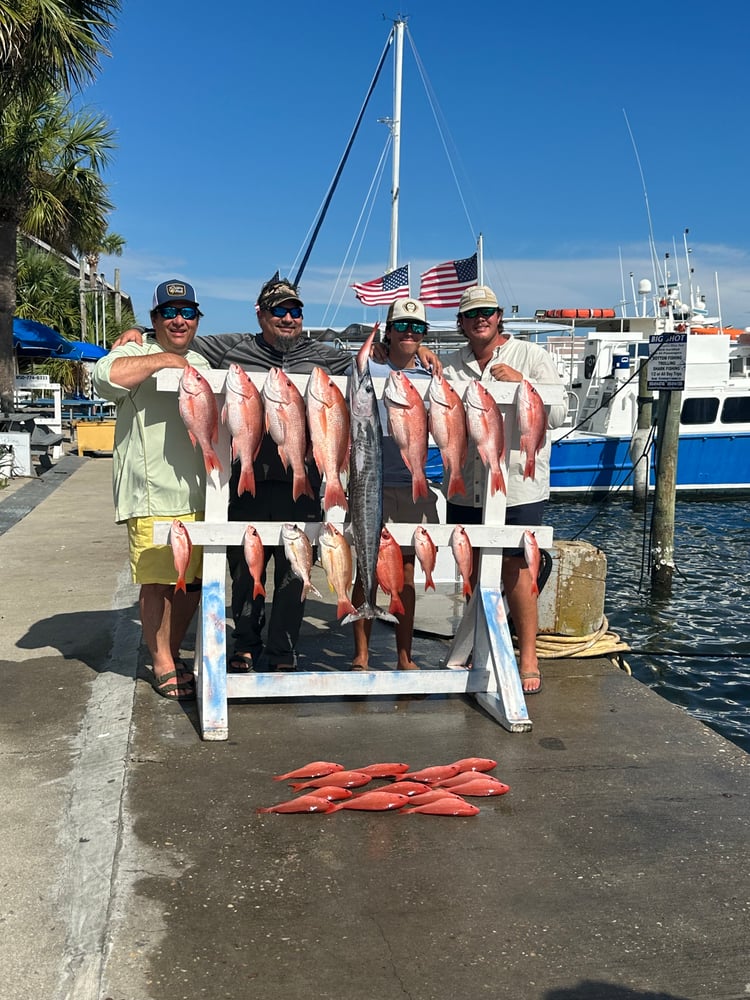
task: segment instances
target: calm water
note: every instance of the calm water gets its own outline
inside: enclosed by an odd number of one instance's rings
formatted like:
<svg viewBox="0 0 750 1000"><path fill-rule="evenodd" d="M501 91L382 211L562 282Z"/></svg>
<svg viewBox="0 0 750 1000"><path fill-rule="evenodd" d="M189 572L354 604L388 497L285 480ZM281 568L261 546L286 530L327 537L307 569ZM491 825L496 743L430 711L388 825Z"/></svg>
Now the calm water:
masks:
<svg viewBox="0 0 750 1000"><path fill-rule="evenodd" d="M647 548L651 505L646 514L634 512L629 498L606 499L601 503L580 503L555 498L550 502L547 520L560 540L580 539L600 547L607 555L607 589L604 609L612 628L633 650L625 656L634 676L750 753L750 499L701 501L677 499L675 547L676 570L670 598L657 600L652 599Z"/></svg>

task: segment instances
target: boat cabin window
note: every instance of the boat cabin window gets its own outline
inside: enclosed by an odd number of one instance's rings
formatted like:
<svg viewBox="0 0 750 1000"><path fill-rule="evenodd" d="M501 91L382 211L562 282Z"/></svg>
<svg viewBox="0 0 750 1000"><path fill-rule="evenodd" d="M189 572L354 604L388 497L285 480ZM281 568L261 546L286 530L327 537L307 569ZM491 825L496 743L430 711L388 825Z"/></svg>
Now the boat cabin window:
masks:
<svg viewBox="0 0 750 1000"><path fill-rule="evenodd" d="M719 409L719 400L714 397L697 397L684 400L681 412L680 421L683 425L708 424L713 423L716 419Z"/></svg>
<svg viewBox="0 0 750 1000"><path fill-rule="evenodd" d="M732 397L725 399L720 420L722 424L745 423L750 421L750 399L746 396Z"/></svg>

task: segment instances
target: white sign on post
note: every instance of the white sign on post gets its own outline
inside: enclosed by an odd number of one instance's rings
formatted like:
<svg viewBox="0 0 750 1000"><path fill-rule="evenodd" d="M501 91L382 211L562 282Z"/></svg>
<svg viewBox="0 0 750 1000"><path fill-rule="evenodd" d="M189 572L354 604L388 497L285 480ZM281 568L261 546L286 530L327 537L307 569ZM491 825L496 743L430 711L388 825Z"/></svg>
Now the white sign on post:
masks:
<svg viewBox="0 0 750 1000"><path fill-rule="evenodd" d="M650 390L684 390L685 379L687 340L688 333L684 332L673 332L659 335L650 335L649 340L649 355L647 385Z"/></svg>

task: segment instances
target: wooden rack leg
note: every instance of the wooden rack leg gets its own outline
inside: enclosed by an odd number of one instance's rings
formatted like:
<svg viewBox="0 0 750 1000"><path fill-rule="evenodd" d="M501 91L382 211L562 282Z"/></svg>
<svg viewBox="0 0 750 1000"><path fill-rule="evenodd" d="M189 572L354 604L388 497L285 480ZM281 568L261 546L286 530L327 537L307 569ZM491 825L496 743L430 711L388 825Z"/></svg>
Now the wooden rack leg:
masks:
<svg viewBox="0 0 750 1000"><path fill-rule="evenodd" d="M473 664L488 669L490 679L487 692L476 692L475 697L485 710L510 732L524 732L532 730L532 723L528 715L504 606L502 590L493 588L480 587L475 595L478 599L474 603L474 643Z"/></svg>
<svg viewBox="0 0 750 1000"><path fill-rule="evenodd" d="M199 625L200 639L196 646L196 661L199 666L197 693L202 739L215 741L228 739L228 713L226 671L227 667L226 646L226 602L225 587L226 565L226 548L222 546L206 546L204 550L203 567L203 583Z"/></svg>

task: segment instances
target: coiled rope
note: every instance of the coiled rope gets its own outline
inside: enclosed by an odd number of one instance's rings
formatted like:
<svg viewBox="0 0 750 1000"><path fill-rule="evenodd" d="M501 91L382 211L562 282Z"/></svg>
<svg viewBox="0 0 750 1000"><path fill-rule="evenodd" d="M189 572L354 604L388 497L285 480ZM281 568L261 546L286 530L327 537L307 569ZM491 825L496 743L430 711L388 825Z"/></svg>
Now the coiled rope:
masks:
<svg viewBox="0 0 750 1000"><path fill-rule="evenodd" d="M597 657L608 658L626 672L631 673L630 667L622 658L622 654L630 651L629 645L621 639L620 635L609 630L609 623L605 614L598 629L591 634L580 636L569 636L557 634L538 634L536 645L538 659L555 659Z"/></svg>

